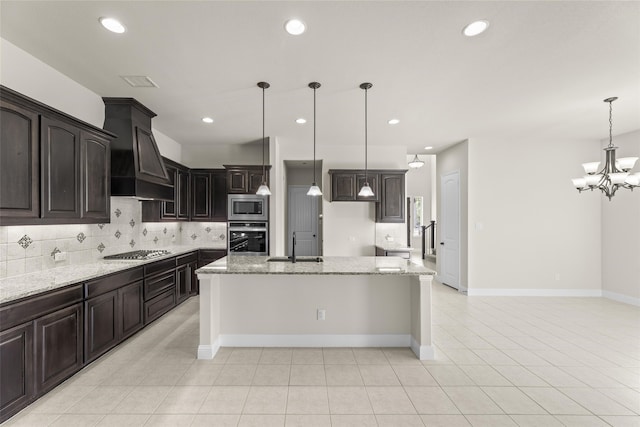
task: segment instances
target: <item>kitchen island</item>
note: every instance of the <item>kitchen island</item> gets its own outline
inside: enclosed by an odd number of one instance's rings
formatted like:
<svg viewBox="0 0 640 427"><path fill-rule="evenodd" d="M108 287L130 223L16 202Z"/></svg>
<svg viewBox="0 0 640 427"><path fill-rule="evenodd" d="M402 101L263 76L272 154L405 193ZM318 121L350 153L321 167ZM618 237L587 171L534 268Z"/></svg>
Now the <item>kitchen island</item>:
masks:
<svg viewBox="0 0 640 427"><path fill-rule="evenodd" d="M221 346L240 347L410 347L419 359L432 359L434 355L431 339L431 282L435 272L411 261L397 257L323 257L323 262L314 262L310 259L299 258L296 263L279 259L274 262L263 256L232 256L220 259L197 270L200 287L200 340L198 351L198 359L212 359Z"/></svg>

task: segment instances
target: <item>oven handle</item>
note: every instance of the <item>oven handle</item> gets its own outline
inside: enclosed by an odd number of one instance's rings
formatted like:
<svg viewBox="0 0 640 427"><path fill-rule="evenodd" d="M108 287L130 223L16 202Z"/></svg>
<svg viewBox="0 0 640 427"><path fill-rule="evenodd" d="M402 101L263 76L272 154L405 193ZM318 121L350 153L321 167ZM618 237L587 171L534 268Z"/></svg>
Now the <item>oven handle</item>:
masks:
<svg viewBox="0 0 640 427"><path fill-rule="evenodd" d="M267 228L261 227L253 227L249 228L245 227L229 227L229 231L241 231L241 232L245 231L249 232L256 231L267 231Z"/></svg>

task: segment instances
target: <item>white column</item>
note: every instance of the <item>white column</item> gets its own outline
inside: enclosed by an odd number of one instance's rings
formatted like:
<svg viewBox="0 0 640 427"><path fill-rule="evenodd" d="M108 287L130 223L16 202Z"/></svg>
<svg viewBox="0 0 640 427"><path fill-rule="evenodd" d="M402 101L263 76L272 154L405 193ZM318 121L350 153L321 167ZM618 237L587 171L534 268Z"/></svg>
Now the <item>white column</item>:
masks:
<svg viewBox="0 0 640 427"><path fill-rule="evenodd" d="M220 331L220 289L221 275L217 274L198 274L198 278L200 287L200 330L199 335L200 339L197 357L199 359L212 359L220 348L220 343L219 339Z"/></svg>
<svg viewBox="0 0 640 427"><path fill-rule="evenodd" d="M420 360L430 360L434 359L434 349L432 345L431 322L431 297L432 275L412 276L411 283L411 348Z"/></svg>

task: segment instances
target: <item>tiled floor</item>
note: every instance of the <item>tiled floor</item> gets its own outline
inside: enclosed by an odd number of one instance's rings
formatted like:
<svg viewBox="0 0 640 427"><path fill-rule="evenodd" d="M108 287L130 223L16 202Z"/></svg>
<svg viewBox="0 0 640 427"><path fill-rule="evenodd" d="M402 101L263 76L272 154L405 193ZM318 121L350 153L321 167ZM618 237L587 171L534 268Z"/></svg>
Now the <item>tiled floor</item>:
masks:
<svg viewBox="0 0 640 427"><path fill-rule="evenodd" d="M79 373L6 423L12 425L51 426L325 426L368 425L391 426L640 426L640 308L598 298L466 297L444 286L434 284L434 340L437 347L437 360L420 363L408 349L347 348L301 349L222 348L213 361L194 360L198 329L198 299L194 298Z"/></svg>

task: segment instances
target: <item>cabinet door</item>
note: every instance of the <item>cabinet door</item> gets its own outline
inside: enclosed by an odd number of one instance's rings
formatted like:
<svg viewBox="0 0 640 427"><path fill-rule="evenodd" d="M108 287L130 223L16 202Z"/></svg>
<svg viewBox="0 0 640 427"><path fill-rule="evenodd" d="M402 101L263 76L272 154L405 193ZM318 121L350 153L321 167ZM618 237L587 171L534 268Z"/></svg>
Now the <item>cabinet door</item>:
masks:
<svg viewBox="0 0 640 427"><path fill-rule="evenodd" d="M118 309L118 291L113 291L106 294L90 299L85 302L84 342L85 352L85 362L89 362L105 352L117 344L119 340Z"/></svg>
<svg viewBox="0 0 640 427"><path fill-rule="evenodd" d="M190 290L191 280L190 275L189 266L190 265L186 264L181 266L176 269L176 277L177 299L178 303L184 301L190 294Z"/></svg>
<svg viewBox="0 0 640 427"><path fill-rule="evenodd" d="M41 169L42 187L41 192L42 218L81 218L80 181L80 146L78 129L68 124L42 116L41 121Z"/></svg>
<svg viewBox="0 0 640 427"><path fill-rule="evenodd" d="M25 218L38 218L40 214L39 195L39 149L38 114L3 100L0 104L0 218L14 217Z"/></svg>
<svg viewBox="0 0 640 427"><path fill-rule="evenodd" d="M118 290L120 317L120 333L121 339L126 338L142 328L144 326L143 305L143 281L139 281L123 287Z"/></svg>
<svg viewBox="0 0 640 427"><path fill-rule="evenodd" d="M0 333L0 422L4 421L29 403L33 393L33 323L31 322Z"/></svg>
<svg viewBox="0 0 640 427"><path fill-rule="evenodd" d="M248 189L248 170L227 170L227 189L228 193L247 193Z"/></svg>
<svg viewBox="0 0 640 427"><path fill-rule="evenodd" d="M211 184L211 178L208 172L191 173L192 204L191 211L191 218L197 220L207 220L211 217L210 212L211 200L210 202Z"/></svg>
<svg viewBox="0 0 640 427"><path fill-rule="evenodd" d="M380 192L378 184L379 178L378 173L367 173L365 182L365 173L357 173L356 176L356 187L355 191L356 193L356 200L361 201L376 201L380 200ZM358 195L360 190L367 180L374 194L374 197L362 197Z"/></svg>
<svg viewBox="0 0 640 427"><path fill-rule="evenodd" d="M266 178L262 178L265 176L262 172L262 169L258 170L253 170L255 171L249 170L248 173L248 194L255 194L260 186L264 180L269 186L268 172L266 172Z"/></svg>
<svg viewBox="0 0 640 427"><path fill-rule="evenodd" d="M177 204L176 211L176 215L178 219L189 219L189 204L190 200L189 183L189 174L187 171L177 170L177 182L176 186L177 190L176 203Z"/></svg>
<svg viewBox="0 0 640 427"><path fill-rule="evenodd" d="M212 213L211 218L214 221L227 221L227 203L228 197L227 190L227 175L226 170L216 170L211 175L213 183L212 187L213 189L211 197L212 201L211 212Z"/></svg>
<svg viewBox="0 0 640 427"><path fill-rule="evenodd" d="M35 320L34 325L35 336L34 340L35 346L35 390L37 395L47 391L77 371L82 367L83 350L82 325L82 302Z"/></svg>
<svg viewBox="0 0 640 427"><path fill-rule="evenodd" d="M177 215L176 202L178 193L177 178L178 170L170 166L166 166L167 173L169 177L170 183L174 189L174 201L162 201L162 219L175 219Z"/></svg>
<svg viewBox="0 0 640 427"><path fill-rule="evenodd" d="M380 174L380 202L376 204L376 218L377 222L401 223L405 221L405 178L404 174Z"/></svg>
<svg viewBox="0 0 640 427"><path fill-rule="evenodd" d="M197 295L199 292L199 285L198 278L196 272L196 271L198 267L198 261L194 261L189 264L190 282L190 295Z"/></svg>
<svg viewBox="0 0 640 427"><path fill-rule="evenodd" d="M331 175L331 201L355 201L357 193L356 188L356 173L335 173Z"/></svg>
<svg viewBox="0 0 640 427"><path fill-rule="evenodd" d="M81 182L82 194L82 217L106 222L110 222L110 143L107 139L82 131L81 136L81 173L82 178Z"/></svg>

